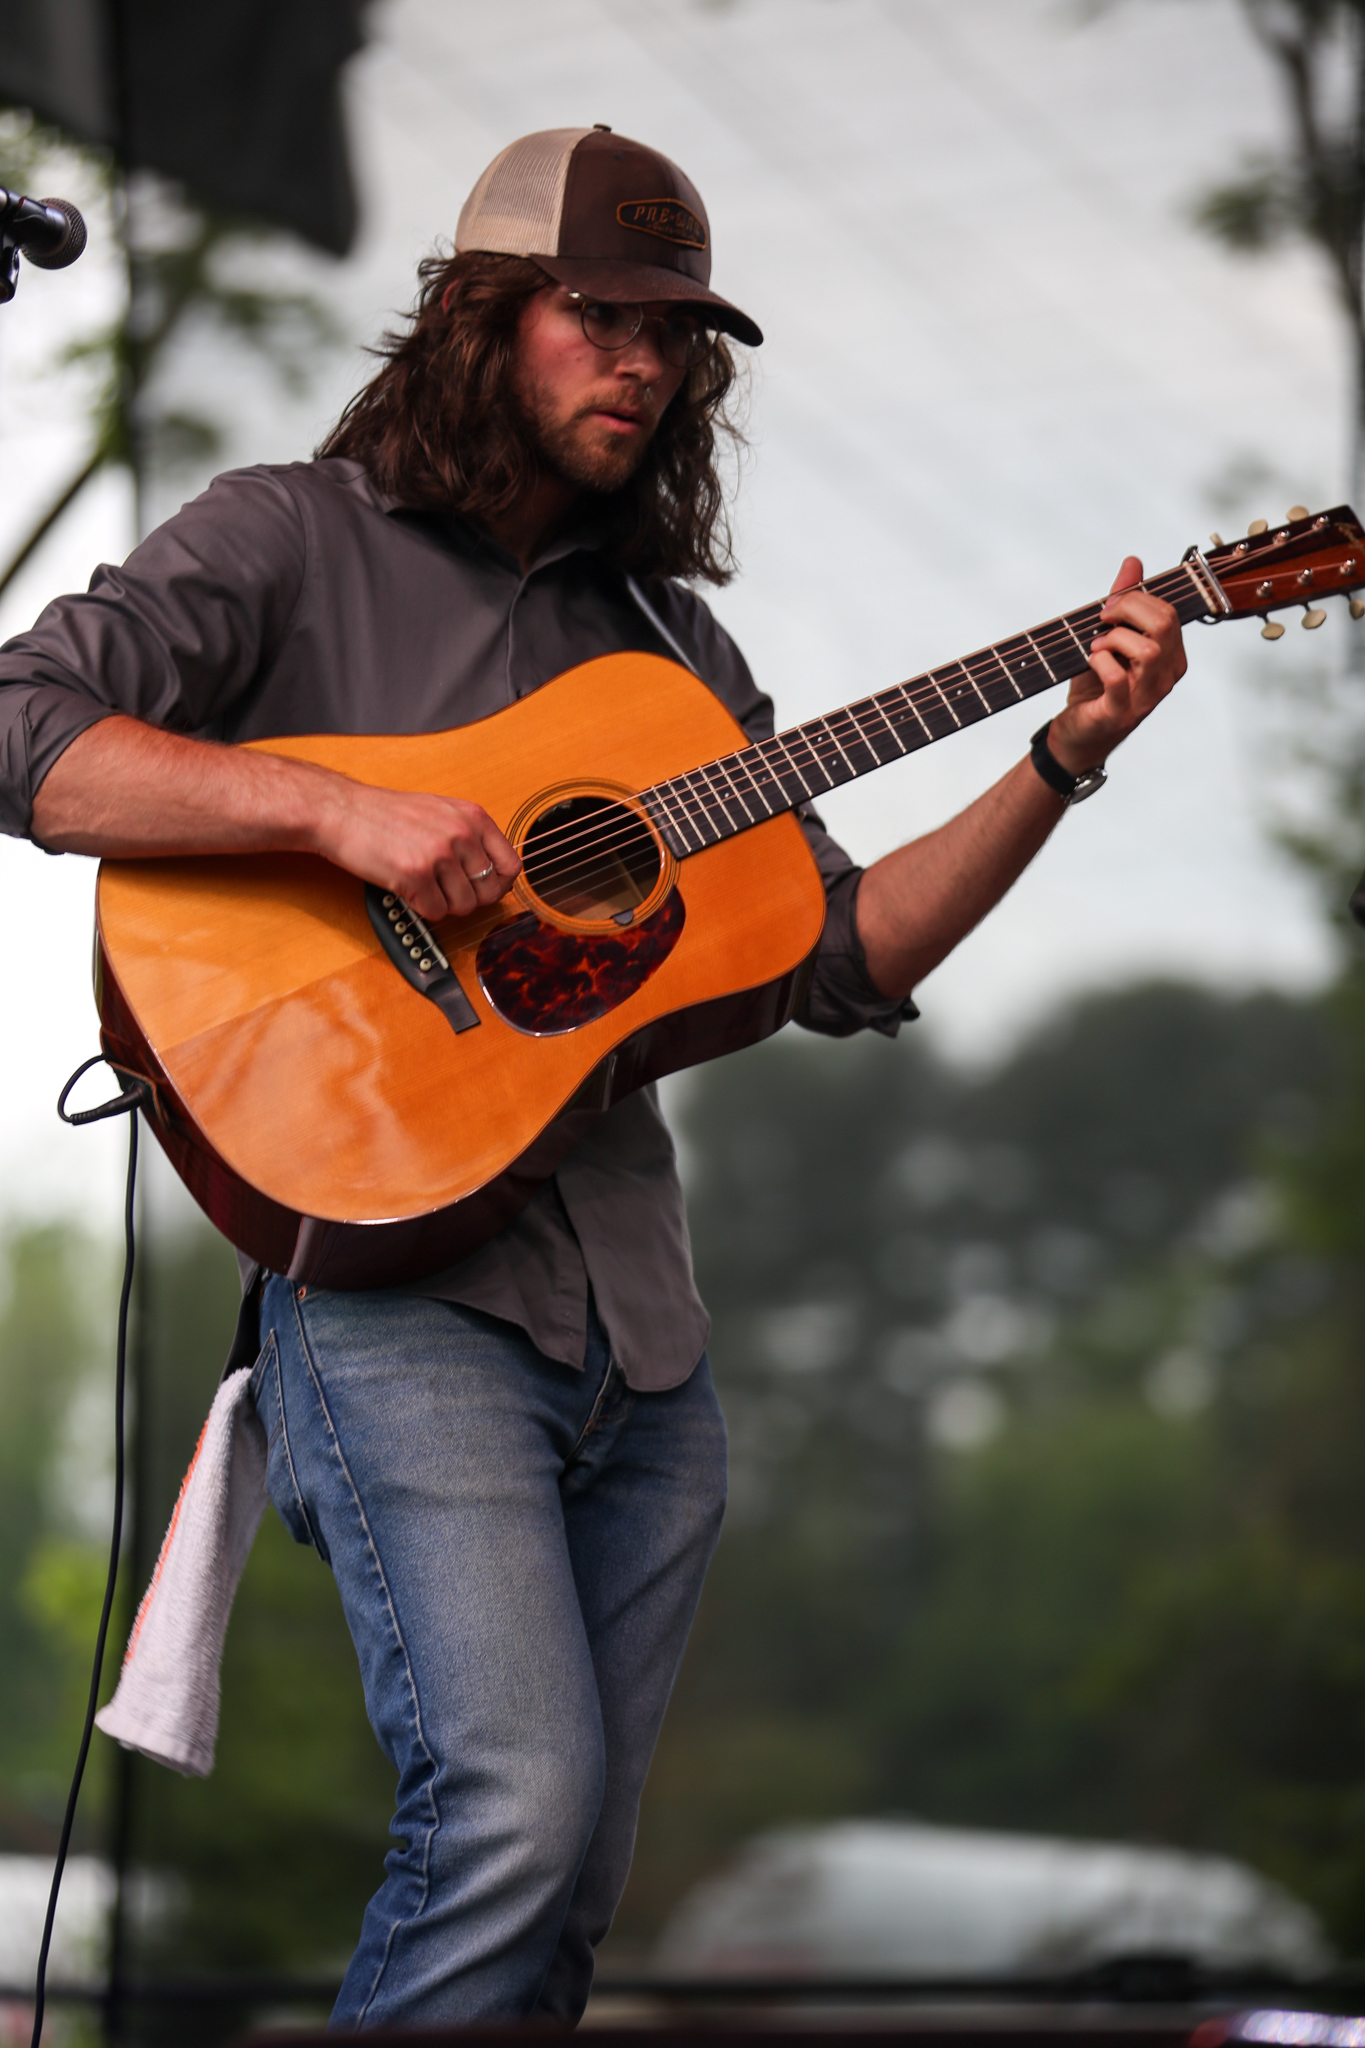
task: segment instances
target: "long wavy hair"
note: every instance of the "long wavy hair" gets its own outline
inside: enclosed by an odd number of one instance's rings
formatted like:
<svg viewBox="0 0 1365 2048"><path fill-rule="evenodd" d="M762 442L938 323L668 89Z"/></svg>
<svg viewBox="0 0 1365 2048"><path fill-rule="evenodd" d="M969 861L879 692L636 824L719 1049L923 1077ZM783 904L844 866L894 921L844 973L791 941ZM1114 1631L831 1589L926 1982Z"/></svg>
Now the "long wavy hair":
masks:
<svg viewBox="0 0 1365 2048"><path fill-rule="evenodd" d="M476 252L426 258L419 266L420 291L406 333L389 333L374 351L383 366L349 404L316 454L360 460L380 488L414 507L455 512L478 523L496 520L516 505L538 476L538 460L510 388L518 323L524 307L550 280L530 259ZM640 467L624 485L600 499L607 518L606 549L611 558L633 573L725 584L736 567L720 463L725 447L737 454L745 440L733 405L740 373L730 346L719 334L705 357L689 373L659 422Z"/></svg>

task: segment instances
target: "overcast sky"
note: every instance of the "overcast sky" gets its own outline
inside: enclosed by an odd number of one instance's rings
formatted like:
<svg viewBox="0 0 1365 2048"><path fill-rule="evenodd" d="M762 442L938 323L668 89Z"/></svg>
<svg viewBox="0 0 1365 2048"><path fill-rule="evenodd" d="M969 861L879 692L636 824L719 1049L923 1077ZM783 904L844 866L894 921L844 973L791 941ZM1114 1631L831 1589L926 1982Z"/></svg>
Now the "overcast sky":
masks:
<svg viewBox="0 0 1365 2048"><path fill-rule="evenodd" d="M1346 412L1343 339L1320 268L1306 253L1235 262L1189 227L1190 198L1282 132L1275 85L1232 0L1127 0L1095 18L1052 0L593 0L389 0L349 81L366 226L355 256L341 267L289 249L269 261L330 298L350 339L296 403L206 345L187 352L178 375L186 395L229 425L227 462L303 458L364 370L360 349L409 300L415 259L453 224L466 190L495 150L528 129L605 121L676 156L702 190L712 218L716 285L759 319L768 339L753 361L752 445L738 506L742 576L713 602L790 724L1100 594L1128 550L1158 571L1210 531L1344 495ZM1076 988L1167 971L1230 986L1312 986L1330 960L1311 899L1265 841L1280 774L1262 736L1267 668L1287 686L1348 629L1338 606L1323 632L1264 648L1251 627L1191 631L1191 673L1173 701L1113 760L1110 787L1072 816L1004 906L921 991L925 1027L965 1056L995 1054ZM96 1042L88 976L93 866L0 843L0 926L8 961L0 1043L12 1087L0 1105L1 1206L110 1211L121 1138L58 1130L49 1105L66 1073ZM6 554L79 459L85 436L73 377L42 368L118 304L118 262L101 238L72 273L25 272L16 302L0 311L0 554ZM1019 755L1040 712L1026 705L830 798L828 821L863 861L949 814ZM0 632L10 633L132 541L128 491L114 478L91 493L0 604Z"/></svg>

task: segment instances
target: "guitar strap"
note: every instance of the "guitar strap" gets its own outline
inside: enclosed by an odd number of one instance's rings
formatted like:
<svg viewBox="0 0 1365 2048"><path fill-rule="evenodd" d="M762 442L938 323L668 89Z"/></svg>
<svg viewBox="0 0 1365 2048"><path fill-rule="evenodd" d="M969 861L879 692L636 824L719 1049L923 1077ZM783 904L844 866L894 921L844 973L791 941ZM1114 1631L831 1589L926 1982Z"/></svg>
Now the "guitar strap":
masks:
<svg viewBox="0 0 1365 2048"><path fill-rule="evenodd" d="M636 606L683 666L701 679L699 670L647 599L635 578L627 574L625 578L627 588Z"/></svg>
<svg viewBox="0 0 1365 2048"><path fill-rule="evenodd" d="M635 578L627 574L625 580L629 593L639 610L680 662L684 666L700 680L704 680L695 664L649 602ZM804 802L794 807L798 819L811 821L818 825L821 821L812 804ZM1361 888L1365 891L1365 880Z"/></svg>

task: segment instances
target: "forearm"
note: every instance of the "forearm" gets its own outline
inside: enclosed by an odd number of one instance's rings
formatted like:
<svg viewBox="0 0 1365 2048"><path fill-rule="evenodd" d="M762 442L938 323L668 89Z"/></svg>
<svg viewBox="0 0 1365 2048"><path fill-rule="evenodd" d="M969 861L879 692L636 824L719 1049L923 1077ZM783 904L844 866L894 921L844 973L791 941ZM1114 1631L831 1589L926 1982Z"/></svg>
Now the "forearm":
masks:
<svg viewBox="0 0 1365 2048"><path fill-rule="evenodd" d="M117 857L276 851L325 851L326 825L350 786L344 778L310 764L174 735L127 717L115 715L85 730L60 756L39 787L33 804L32 835L47 850Z"/></svg>
<svg viewBox="0 0 1365 2048"><path fill-rule="evenodd" d="M905 997L965 937L1006 892L1043 845L1066 807L1026 758L950 823L884 858L863 874L857 906L858 933L873 982L888 997ZM1072 682L1066 704L1050 721L1047 745L1056 762L1072 777L1102 763L1170 691L1186 667L1177 613L1141 587L1142 565L1136 557L1127 557L1101 613L1102 630L1090 644L1090 666Z"/></svg>
<svg viewBox="0 0 1365 2048"><path fill-rule="evenodd" d="M442 795L381 789L308 762L190 739L117 715L88 728L63 751L40 785L33 805L31 835L48 850L120 858L289 851L317 853L366 881L397 893L428 919L467 914L504 896L521 868L516 853L489 815L476 802Z"/></svg>
<svg viewBox="0 0 1365 2048"><path fill-rule="evenodd" d="M889 854L866 870L860 883L857 906L858 932L873 982L886 996L906 996L945 958L1003 896L1040 849L1066 809L1026 758L965 810L942 827Z"/></svg>

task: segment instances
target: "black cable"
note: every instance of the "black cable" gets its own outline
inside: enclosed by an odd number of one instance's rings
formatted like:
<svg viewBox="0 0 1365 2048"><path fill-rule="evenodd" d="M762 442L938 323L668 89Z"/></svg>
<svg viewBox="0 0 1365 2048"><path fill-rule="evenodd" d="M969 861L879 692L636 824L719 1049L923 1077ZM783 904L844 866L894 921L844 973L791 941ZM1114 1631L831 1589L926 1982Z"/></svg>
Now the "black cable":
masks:
<svg viewBox="0 0 1365 2048"><path fill-rule="evenodd" d="M125 1481L124 1419L128 1320L135 1260L135 1196L138 1143L137 1109L149 1092L143 1082L131 1079L120 1096L89 1111L67 1113L65 1104L75 1083L104 1056L94 1055L72 1074L58 1098L58 1113L67 1124L82 1125L131 1112L124 1212L125 1262L117 1324L115 1396L115 1488L109 1564L98 1630L87 1706L78 1755L68 1795L44 1925L35 1980L35 2014L30 2048L40 2048L45 2009L46 1973L60 1887L68 1852L79 1794L93 1734L107 1636L114 1601L121 1547Z"/></svg>

